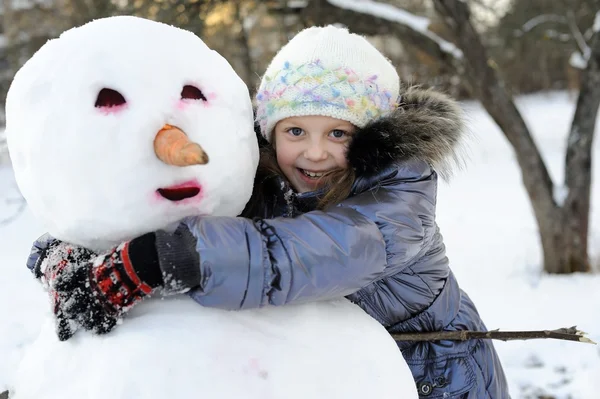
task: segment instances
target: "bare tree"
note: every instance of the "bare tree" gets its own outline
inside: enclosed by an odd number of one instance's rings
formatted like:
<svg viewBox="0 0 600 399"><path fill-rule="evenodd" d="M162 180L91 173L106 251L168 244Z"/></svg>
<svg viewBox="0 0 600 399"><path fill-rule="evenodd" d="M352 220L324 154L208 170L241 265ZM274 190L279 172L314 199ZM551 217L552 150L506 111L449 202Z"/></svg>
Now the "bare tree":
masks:
<svg viewBox="0 0 600 399"><path fill-rule="evenodd" d="M581 88L567 143L565 175L563 190L558 190L550 175L530 132L497 70L497 66L489 56L480 35L473 26L468 4L460 0L433 0L436 10L453 36L459 50L431 32L414 18L404 17L401 11L391 5L371 0L362 1L314 0L304 10L316 24L342 22L355 32L366 34L380 34L385 33L398 35L409 45L417 46L454 69L467 82L470 89L501 129L514 150L522 173L522 179L532 205L538 226L543 251L544 271L551 273L589 272L590 268L588 253L588 238L591 176L591 150L597 113L600 102L600 34L595 30L590 40L587 62L581 81ZM555 196L555 192L562 192L563 196Z"/></svg>
<svg viewBox="0 0 600 399"><path fill-rule="evenodd" d="M591 150L597 113L600 102L600 35L596 31L591 38L589 57L583 76L577 105L567 143L564 188L568 191L560 198L555 197L555 186L528 129L513 100L497 72L491 65L486 49L470 21L470 11L465 3L458 0L434 0L435 8L444 18L445 22L455 35L458 44L465 56L465 68L475 94L502 130L515 151L521 170L524 184L532 204L539 229L544 258L544 269L551 273L588 272L590 268L588 253L588 238L591 174Z"/></svg>
<svg viewBox="0 0 600 399"><path fill-rule="evenodd" d="M238 67L235 69L242 79L249 87L252 92L254 84L253 79L255 75L254 70L254 63L251 54L249 42L249 30L251 29L254 19L251 13L251 9L255 7L255 4L251 4L242 0L234 0L234 30L235 34L234 39L238 54L237 53Z"/></svg>

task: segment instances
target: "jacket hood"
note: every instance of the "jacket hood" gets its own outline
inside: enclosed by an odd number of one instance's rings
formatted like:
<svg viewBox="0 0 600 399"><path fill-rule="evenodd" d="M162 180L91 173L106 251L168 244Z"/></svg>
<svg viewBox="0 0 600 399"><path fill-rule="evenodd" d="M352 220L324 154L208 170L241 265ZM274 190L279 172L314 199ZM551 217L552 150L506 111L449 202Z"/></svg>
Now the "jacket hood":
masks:
<svg viewBox="0 0 600 399"><path fill-rule="evenodd" d="M454 168L462 166L462 149L466 136L465 126L462 110L456 101L441 93L412 86L406 89L400 96L397 107L388 115L372 122L363 128L355 131L346 156L349 163L354 169L357 176L369 176L376 175L398 162L420 160L427 162L444 179L450 178Z"/></svg>

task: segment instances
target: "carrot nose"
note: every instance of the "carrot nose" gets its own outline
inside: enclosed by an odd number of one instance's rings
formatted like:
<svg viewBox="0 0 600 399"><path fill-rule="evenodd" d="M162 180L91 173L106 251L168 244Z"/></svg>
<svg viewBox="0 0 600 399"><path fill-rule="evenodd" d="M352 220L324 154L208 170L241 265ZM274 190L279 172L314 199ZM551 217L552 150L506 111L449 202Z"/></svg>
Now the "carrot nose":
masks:
<svg viewBox="0 0 600 399"><path fill-rule="evenodd" d="M192 142L189 138L181 129L167 124L158 132L154 140L154 149L157 156L161 161L169 165L178 166L186 166L207 164L209 160L208 156L199 144Z"/></svg>

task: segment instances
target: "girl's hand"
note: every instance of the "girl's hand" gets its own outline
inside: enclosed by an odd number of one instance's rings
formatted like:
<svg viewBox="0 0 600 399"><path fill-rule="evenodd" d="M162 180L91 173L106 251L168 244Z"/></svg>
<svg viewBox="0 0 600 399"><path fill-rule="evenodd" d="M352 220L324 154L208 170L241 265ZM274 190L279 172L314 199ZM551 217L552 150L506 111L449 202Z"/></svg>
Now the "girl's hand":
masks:
<svg viewBox="0 0 600 399"><path fill-rule="evenodd" d="M28 268L31 264L35 274L41 281L47 290L50 300L52 310L56 320L56 331L60 340L63 341L69 338L75 333L79 326L65 311L65 302L69 303L78 302L77 293L69 293L58 291L56 287L57 281L59 281L65 276L71 275L73 271L89 263L92 258L95 254L87 249L80 247L45 236L43 236L34 243L34 247L28 261Z"/></svg>
<svg viewBox="0 0 600 399"><path fill-rule="evenodd" d="M50 289L56 295L55 313L57 320L59 339L65 340L71 337L79 326L98 334L105 334L112 330L121 316L151 293L156 288L162 285L162 276L158 267L152 275L145 270L144 277L153 277L146 282L141 278L133 264L129 255L129 248L130 242L126 242L107 253L95 256L85 261L69 262L54 276L50 280ZM136 265L148 268L149 265Z"/></svg>

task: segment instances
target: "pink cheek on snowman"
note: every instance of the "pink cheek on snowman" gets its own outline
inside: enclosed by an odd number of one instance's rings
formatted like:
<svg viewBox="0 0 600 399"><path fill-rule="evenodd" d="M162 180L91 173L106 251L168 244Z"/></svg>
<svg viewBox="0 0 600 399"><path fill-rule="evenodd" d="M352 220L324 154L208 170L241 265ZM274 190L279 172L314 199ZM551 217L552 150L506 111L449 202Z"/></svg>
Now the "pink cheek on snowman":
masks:
<svg viewBox="0 0 600 399"><path fill-rule="evenodd" d="M97 109L101 114L105 115L118 114L124 111L128 108L126 103L121 105L119 105L107 107L97 107Z"/></svg>

